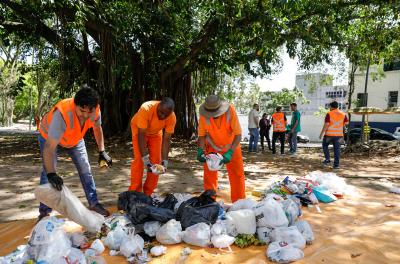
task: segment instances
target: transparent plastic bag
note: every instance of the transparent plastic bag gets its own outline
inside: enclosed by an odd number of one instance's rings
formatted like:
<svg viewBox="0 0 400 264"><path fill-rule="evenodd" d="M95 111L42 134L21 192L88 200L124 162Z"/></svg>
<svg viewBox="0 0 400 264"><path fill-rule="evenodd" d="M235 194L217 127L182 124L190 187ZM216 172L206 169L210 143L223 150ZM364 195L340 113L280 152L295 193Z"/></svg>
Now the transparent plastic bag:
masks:
<svg viewBox="0 0 400 264"><path fill-rule="evenodd" d="M24 258L25 253L27 249L27 245L20 245L11 253L5 256L0 257L0 264L23 264L27 260L26 255Z"/></svg>
<svg viewBox="0 0 400 264"><path fill-rule="evenodd" d="M236 238L225 234L221 234L221 235L212 236L211 241L215 248L220 248L218 249L224 248L228 248L234 243L235 239Z"/></svg>
<svg viewBox="0 0 400 264"><path fill-rule="evenodd" d="M270 237L273 230L272 228L268 227L257 227L257 238L262 241L266 243L267 244L269 244L271 241Z"/></svg>
<svg viewBox="0 0 400 264"><path fill-rule="evenodd" d="M87 263L86 258L84 254L81 250L75 248L71 248L71 249L68 254L68 255L63 263L68 264L72 264L70 263L77 264L85 264Z"/></svg>
<svg viewBox="0 0 400 264"><path fill-rule="evenodd" d="M76 233L68 234L72 243L72 246L78 248L84 246L87 242L88 244L88 240L87 238L84 234L79 232L74 232Z"/></svg>
<svg viewBox="0 0 400 264"><path fill-rule="evenodd" d="M151 255L156 256L160 256L166 253L167 249L165 246L154 246L156 247L152 247L150 251Z"/></svg>
<svg viewBox="0 0 400 264"><path fill-rule="evenodd" d="M269 197L260 202L254 207L253 211L255 212L257 227L266 226L264 227L269 227L273 228L283 226L288 226L289 222L281 205L271 197Z"/></svg>
<svg viewBox="0 0 400 264"><path fill-rule="evenodd" d="M138 235L135 235L131 234L122 241L120 249L121 254L128 258L132 256L138 254L142 252L144 247L144 241L142 237Z"/></svg>
<svg viewBox="0 0 400 264"><path fill-rule="evenodd" d="M312 243L314 240L315 239L314 236L312 229L308 222L304 220L303 220L295 222L295 225L298 229L301 234L302 234L305 239L307 244L312 244Z"/></svg>
<svg viewBox="0 0 400 264"><path fill-rule="evenodd" d="M119 250L121 245L122 241L128 236L122 228L120 225L116 226L114 230L109 231L109 232L104 240L104 244L110 249L115 250Z"/></svg>
<svg viewBox="0 0 400 264"><path fill-rule="evenodd" d="M289 222L289 225L293 225L298 218L298 217L302 215L300 205L301 207L300 201L296 202L297 201L293 200L298 198L290 198L281 202L282 207L284 210Z"/></svg>
<svg viewBox="0 0 400 264"><path fill-rule="evenodd" d="M226 213L226 218L228 225L234 224L238 233L241 234L254 234L256 231L256 220L255 215L253 211L248 209L242 209L244 210L230 211Z"/></svg>
<svg viewBox="0 0 400 264"><path fill-rule="evenodd" d="M211 234L210 230L210 226L204 223L199 223L194 225L187 228L186 229L183 233L183 241L188 244L197 246L202 247L206 247L210 244Z"/></svg>
<svg viewBox="0 0 400 264"><path fill-rule="evenodd" d="M99 232L104 221L104 217L97 213L86 208L78 198L64 185L61 192L55 189L49 184L45 184L43 185L39 185L35 190L35 196L37 200L56 210L66 217L82 226L87 230L94 233Z"/></svg>
<svg viewBox="0 0 400 264"><path fill-rule="evenodd" d="M273 242L268 246L266 254L268 258L272 261L279 263L288 263L299 260L305 257L303 251L291 245L284 242Z"/></svg>
<svg viewBox="0 0 400 264"><path fill-rule="evenodd" d="M212 236L216 236L224 234L227 234L226 220L217 220L217 222L216 223L212 225L211 230L211 234Z"/></svg>
<svg viewBox="0 0 400 264"><path fill-rule="evenodd" d="M223 164L221 161L223 160L223 156L221 154L217 153L211 153L207 155L206 156L206 162L209 170L212 171L216 171L220 170L223 166Z"/></svg>
<svg viewBox="0 0 400 264"><path fill-rule="evenodd" d="M144 223L144 231L147 235L151 237L155 237L157 232L161 227L161 223L158 221L152 221Z"/></svg>
<svg viewBox="0 0 400 264"><path fill-rule="evenodd" d="M247 199L242 199L238 200L232 204L228 211L235 211L245 209L253 209L253 207L257 205L257 201L254 200L250 198L245 198Z"/></svg>
<svg viewBox="0 0 400 264"><path fill-rule="evenodd" d="M162 244L177 244L181 242L182 240L182 228L180 222L175 220L176 219L172 219L165 224L157 231L156 236L157 241L161 243Z"/></svg>
<svg viewBox="0 0 400 264"><path fill-rule="evenodd" d="M306 244L306 241L302 234L301 234L296 226L292 226L288 227L280 227L276 228L271 232L271 236L270 237L272 242L285 242L296 247L300 249L304 249Z"/></svg>

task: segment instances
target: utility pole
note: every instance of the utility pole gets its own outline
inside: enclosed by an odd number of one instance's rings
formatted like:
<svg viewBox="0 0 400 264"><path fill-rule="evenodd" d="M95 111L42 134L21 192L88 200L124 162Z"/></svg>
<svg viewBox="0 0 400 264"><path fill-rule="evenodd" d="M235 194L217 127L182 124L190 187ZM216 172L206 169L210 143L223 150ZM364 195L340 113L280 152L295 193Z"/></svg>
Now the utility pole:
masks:
<svg viewBox="0 0 400 264"><path fill-rule="evenodd" d="M362 106L365 107L367 107L368 103L367 89L368 85L368 80L370 64L370 57L367 62L366 75L365 82L365 86L364 90ZM363 114L362 117L362 132L361 130L362 135L362 139L361 139L364 144L365 140L365 139L369 138L367 133L365 133L366 126L365 121L365 114Z"/></svg>
<svg viewBox="0 0 400 264"><path fill-rule="evenodd" d="M33 106L32 103L32 95L33 83L30 87L29 94L30 109L29 122L29 131L31 131L32 119ZM32 68L33 70L34 62L34 47L32 47Z"/></svg>

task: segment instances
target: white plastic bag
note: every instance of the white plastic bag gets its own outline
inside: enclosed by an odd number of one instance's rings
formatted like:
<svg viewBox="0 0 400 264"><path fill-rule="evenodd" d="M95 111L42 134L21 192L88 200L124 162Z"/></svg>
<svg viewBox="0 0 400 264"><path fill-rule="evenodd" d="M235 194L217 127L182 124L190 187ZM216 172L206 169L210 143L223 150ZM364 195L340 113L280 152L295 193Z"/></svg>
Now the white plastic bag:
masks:
<svg viewBox="0 0 400 264"><path fill-rule="evenodd" d="M74 232L76 233L69 234L71 242L73 247L81 247L88 243L88 240L84 234L79 232Z"/></svg>
<svg viewBox="0 0 400 264"><path fill-rule="evenodd" d="M0 257L0 264L21 264L26 262L27 258L26 256L24 257L27 247L27 245L19 245L13 252L5 256Z"/></svg>
<svg viewBox="0 0 400 264"><path fill-rule="evenodd" d="M273 242L268 246L266 254L268 258L272 261L280 263L288 263L299 260L305 257L303 251L297 248L292 245L282 242Z"/></svg>
<svg viewBox="0 0 400 264"><path fill-rule="evenodd" d="M257 227L257 235L258 239L266 243L267 244L269 244L271 241L270 237L273 230L272 228L268 227Z"/></svg>
<svg viewBox="0 0 400 264"><path fill-rule="evenodd" d="M162 244L177 244L181 242L182 240L182 228L180 222L175 220L176 219L172 219L165 224L157 231L156 236L157 241L161 243Z"/></svg>
<svg viewBox="0 0 400 264"><path fill-rule="evenodd" d="M161 223L158 221L152 221L144 223L144 231L147 235L151 237L155 237L157 232L161 227Z"/></svg>
<svg viewBox="0 0 400 264"><path fill-rule="evenodd" d="M81 250L75 248L71 248L71 249L69 252L67 257L66 258L65 262L61 262L64 264L64 263L67 264L73 263L76 264L86 264L86 258L84 254Z"/></svg>
<svg viewBox="0 0 400 264"><path fill-rule="evenodd" d="M210 230L210 226L204 223L199 223L194 225L187 228L186 229L183 233L183 241L188 244L197 246L202 247L206 247L210 244L211 234Z"/></svg>
<svg viewBox="0 0 400 264"><path fill-rule="evenodd" d="M128 235L125 233L121 226L117 225L114 230L110 231L107 235L107 236L104 240L104 244L110 249L115 250L119 250L122 242Z"/></svg>
<svg viewBox="0 0 400 264"><path fill-rule="evenodd" d="M288 226L289 223L284 211L279 203L272 198L271 196L260 202L255 206L253 210L255 214L257 225L259 227L264 226L273 228L283 226Z"/></svg>
<svg viewBox="0 0 400 264"><path fill-rule="evenodd" d="M184 202L194 197L193 195L186 193L174 193L174 195L177 200L177 202L174 207L174 212L176 213L179 208L180 205Z"/></svg>
<svg viewBox="0 0 400 264"><path fill-rule="evenodd" d="M123 240L121 244L120 249L121 254L128 258L134 255L138 254L142 252L144 247L144 241L142 237L136 234L136 235L131 234Z"/></svg>
<svg viewBox="0 0 400 264"><path fill-rule="evenodd" d="M90 247L91 249L95 250L96 254L96 255L100 255L104 252L105 248L101 240L99 239L97 239L93 241Z"/></svg>
<svg viewBox="0 0 400 264"><path fill-rule="evenodd" d="M30 259L35 259L38 263L41 261L45 263L59 263L63 261L68 254L71 248L71 242L69 238L65 232L63 228L63 221L58 219L55 217L45 217L35 226L33 230L29 241L29 245L25 252L27 257Z"/></svg>
<svg viewBox="0 0 400 264"><path fill-rule="evenodd" d="M296 226L291 226L289 227L279 227L274 229L271 233L271 241L274 242L285 242L296 247L300 249L304 249L306 244L306 241L302 234L299 231Z"/></svg>
<svg viewBox="0 0 400 264"><path fill-rule="evenodd" d="M234 242L235 241L235 237L230 236L225 234L220 235L212 236L211 241L215 248L220 248L218 249L230 247Z"/></svg>
<svg viewBox="0 0 400 264"><path fill-rule="evenodd" d="M302 234L305 239L307 244L312 244L313 240L315 239L314 236L312 229L308 222L304 220L303 220L295 222L295 225L298 229L301 234Z"/></svg>
<svg viewBox="0 0 400 264"><path fill-rule="evenodd" d="M228 233L227 232L226 221L224 220L217 220L217 222L212 225L211 230L211 234L212 236L216 236L224 234Z"/></svg>
<svg viewBox="0 0 400 264"><path fill-rule="evenodd" d="M256 231L256 220L255 215L253 211L248 209L242 209L244 210L230 211L226 213L226 218L227 224L228 226L233 224L236 228L237 232L240 234L254 234Z"/></svg>
<svg viewBox="0 0 400 264"><path fill-rule="evenodd" d="M66 217L82 226L90 232L99 232L104 221L104 217L96 212L90 210L86 208L76 196L64 185L61 192L55 189L49 184L45 184L43 185L39 185L35 190L35 196L37 200L56 210Z"/></svg>
<svg viewBox="0 0 400 264"><path fill-rule="evenodd" d="M165 246L155 246L153 247L152 247L150 251L151 255L156 256L160 256L166 253L167 249Z"/></svg>
<svg viewBox="0 0 400 264"><path fill-rule="evenodd" d="M221 154L217 153L211 153L207 155L206 156L206 162L209 170L212 171L217 171L223 167L223 163L221 161L223 160L223 156Z"/></svg>
<svg viewBox="0 0 400 264"><path fill-rule="evenodd" d="M257 201L254 200L250 198L245 198L247 199L242 199L238 200L232 204L228 211L233 211L245 209L253 209L253 207L257 205Z"/></svg>
<svg viewBox="0 0 400 264"><path fill-rule="evenodd" d="M298 218L301 214L301 212L300 205L295 202L294 200L289 198L290 199L285 200L281 202L282 208L283 208L287 218L288 218L289 224L289 225L293 225Z"/></svg>

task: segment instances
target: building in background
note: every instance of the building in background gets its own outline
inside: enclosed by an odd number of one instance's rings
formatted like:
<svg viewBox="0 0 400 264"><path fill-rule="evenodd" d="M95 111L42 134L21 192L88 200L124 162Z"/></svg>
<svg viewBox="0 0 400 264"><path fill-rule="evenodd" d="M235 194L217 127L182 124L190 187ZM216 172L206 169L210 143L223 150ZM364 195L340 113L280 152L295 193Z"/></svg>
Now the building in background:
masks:
<svg viewBox="0 0 400 264"><path fill-rule="evenodd" d="M388 64L384 64L383 70L384 72L384 77L372 78L378 74L378 68L374 65L370 67L367 89L366 100L367 98L367 106L372 107L378 107L384 110L390 107L400 107L399 99L400 89L400 61ZM393 114L391 115L369 115L369 126L382 129L392 133L395 131L396 127L400 127L400 114ZM355 89L351 100L357 105L362 106L361 103L364 99L365 79L365 72L357 71L355 74ZM361 126L362 115L352 115L351 122L351 127L357 127Z"/></svg>

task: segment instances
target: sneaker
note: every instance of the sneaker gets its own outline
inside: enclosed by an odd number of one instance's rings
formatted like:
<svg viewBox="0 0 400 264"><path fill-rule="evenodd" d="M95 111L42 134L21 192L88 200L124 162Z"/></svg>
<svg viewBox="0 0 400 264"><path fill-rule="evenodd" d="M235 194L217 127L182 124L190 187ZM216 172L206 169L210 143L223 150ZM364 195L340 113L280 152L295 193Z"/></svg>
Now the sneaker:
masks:
<svg viewBox="0 0 400 264"><path fill-rule="evenodd" d="M330 161L331 160L326 160L321 163L325 166L329 165Z"/></svg>
<svg viewBox="0 0 400 264"><path fill-rule="evenodd" d="M289 155L293 155L292 156L296 155L296 152L289 152Z"/></svg>
<svg viewBox="0 0 400 264"><path fill-rule="evenodd" d="M96 204L96 205L89 207L89 209L98 213L106 217L110 215L110 212L106 209L99 203Z"/></svg>
<svg viewBox="0 0 400 264"><path fill-rule="evenodd" d="M339 165L335 165L334 164L333 169L340 169L340 166Z"/></svg>

